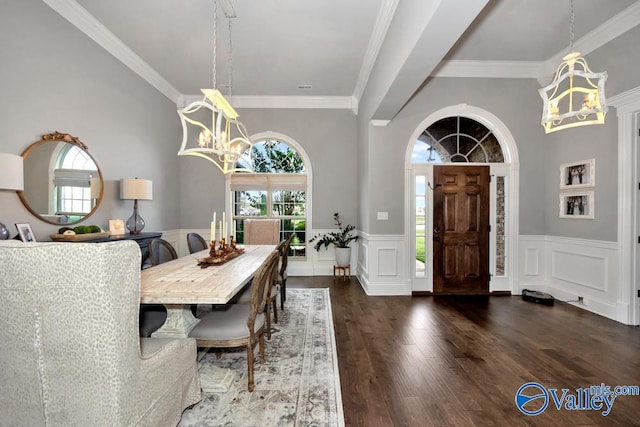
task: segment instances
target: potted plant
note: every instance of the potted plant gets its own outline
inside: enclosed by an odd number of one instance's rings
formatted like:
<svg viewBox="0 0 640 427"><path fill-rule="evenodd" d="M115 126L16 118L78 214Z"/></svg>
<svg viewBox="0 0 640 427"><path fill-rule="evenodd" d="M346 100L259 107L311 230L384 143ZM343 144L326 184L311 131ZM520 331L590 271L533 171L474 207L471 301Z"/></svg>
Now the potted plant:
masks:
<svg viewBox="0 0 640 427"><path fill-rule="evenodd" d="M339 213L334 213L334 222L338 225L339 231L315 235L314 237L309 240L310 243L315 241L314 249L318 252L323 245L326 249L329 245L333 244L335 248L336 258L336 262L338 266L346 266L350 264L351 251L350 242L358 240L358 236L354 234L355 226L351 225L342 226L339 216Z"/></svg>

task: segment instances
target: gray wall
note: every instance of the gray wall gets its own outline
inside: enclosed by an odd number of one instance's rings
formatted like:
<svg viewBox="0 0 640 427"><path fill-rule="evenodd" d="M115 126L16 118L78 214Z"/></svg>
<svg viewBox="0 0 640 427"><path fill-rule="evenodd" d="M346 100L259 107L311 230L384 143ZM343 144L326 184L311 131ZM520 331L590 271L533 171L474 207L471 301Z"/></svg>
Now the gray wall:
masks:
<svg viewBox="0 0 640 427"><path fill-rule="evenodd" d="M359 174L359 219L363 231L373 234L402 234L404 230L404 157L409 139L421 121L438 109L459 104L467 104L482 108L497 116L508 128L516 140L520 161L520 234L551 235L610 241L617 241L617 121L615 109L611 109L603 126L590 126L566 130L547 135L540 124L542 105L538 93L539 83L531 79L482 79L440 78L429 79L386 127L371 127L370 119L379 101L390 66L379 60L374 68L371 79L361 100L358 120ZM587 59L592 70L597 71L607 70L609 75L606 92L609 97L640 85L640 73L636 72L640 57L636 44L640 37L640 26L632 30L588 55ZM559 169L561 164L591 158L596 158L595 220L559 219ZM376 211L389 211L389 221L377 221ZM382 55L388 46L383 46Z"/></svg>
<svg viewBox="0 0 640 427"><path fill-rule="evenodd" d="M177 197L179 193L177 152L180 139L180 128L175 105L41 1L12 1L2 0L0 4L0 82L1 86L0 113L2 124L0 152L19 154L44 134L58 131L79 137L86 144L101 169L106 182L103 201L97 212L83 223L107 227L110 218L126 219L131 215L133 202L119 200L119 182L121 178L138 177L154 180L154 201L140 201L140 211L147 224L147 230L161 230L177 228L180 224ZM29 222L39 240L45 240L58 228L34 217L22 206L15 192L0 191L0 219L15 233L14 222Z"/></svg>
<svg viewBox="0 0 640 427"><path fill-rule="evenodd" d="M269 131L285 134L300 144L311 160L313 187L313 227L317 229L334 228L333 214L339 211L343 223L357 225L358 199L358 154L356 134L356 116L349 110L302 109L238 109L240 116L250 135Z"/></svg>
<svg viewBox="0 0 640 427"><path fill-rule="evenodd" d="M423 119L440 108L465 103L485 109L500 118L514 135L520 156L520 233L525 234L544 234L616 241L617 137L615 110L609 113L606 125L574 129L547 136L540 125L541 104L534 79L430 79L387 127L370 127L370 119L386 90L392 64L380 60L372 72L370 83L362 97L358 119L348 110L243 109L239 112L251 135L270 130L288 135L300 143L311 159L313 171L313 228L333 228L332 212L340 212L344 220L371 234L402 234L404 230L404 157L410 136ZM39 0L19 1L0 0L0 66L2 134L0 152L19 154L42 135L56 130L77 136L88 145L106 180L104 198L98 212L84 222L106 227L109 218L128 218L133 202L119 200L118 179L134 176L154 181L154 200L139 203L149 231L182 228L207 228L213 210L221 211L224 204L224 178L219 171L202 159L176 156L181 136L175 105ZM589 158L596 158L596 220L560 220L558 216L559 164ZM638 27L587 56L592 70L609 70L607 92L610 96L640 85L640 73L636 72L640 57L636 46L640 36ZM0 191L0 222L30 222L38 238L43 239L57 228L32 217L13 192ZM402 44L402 34L391 29L390 43ZM390 221L376 221L376 211L389 211ZM385 43L381 55L392 56L395 47Z"/></svg>
<svg viewBox="0 0 640 427"><path fill-rule="evenodd" d="M405 155L411 136L425 118L435 111L452 105L467 104L484 109L498 117L511 131L518 147L520 162L520 229L523 234L545 234L544 213L539 208L544 198L544 184L540 182L539 165L546 161L544 132L539 123L540 105L536 84L533 80L511 79L468 79L436 78L429 81L424 87L386 127L372 127L369 145L369 171L384 171L384 173L372 173L368 175L369 186L377 190L370 193L369 214L370 234L404 234L404 183ZM389 221L377 221L375 217L377 211L389 211ZM513 100L518 100L518 108L513 108Z"/></svg>

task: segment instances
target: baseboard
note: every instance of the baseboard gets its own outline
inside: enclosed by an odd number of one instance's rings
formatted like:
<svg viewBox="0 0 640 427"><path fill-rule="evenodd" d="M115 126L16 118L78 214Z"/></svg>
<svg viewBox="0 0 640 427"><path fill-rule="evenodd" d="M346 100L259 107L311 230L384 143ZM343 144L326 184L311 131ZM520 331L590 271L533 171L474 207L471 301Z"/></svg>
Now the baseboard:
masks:
<svg viewBox="0 0 640 427"><path fill-rule="evenodd" d="M526 284L521 284L521 288L547 293L553 296L557 301L566 303L612 320L620 321L616 315L616 305L590 295L583 295L583 302L578 302L578 296L575 292L565 290L546 283L532 283Z"/></svg>
<svg viewBox="0 0 640 427"><path fill-rule="evenodd" d="M412 296L417 297L427 297L432 296L434 295L432 291L412 291Z"/></svg>
<svg viewBox="0 0 640 427"><path fill-rule="evenodd" d="M511 291L491 291L490 294L492 296L512 296L512 295Z"/></svg>

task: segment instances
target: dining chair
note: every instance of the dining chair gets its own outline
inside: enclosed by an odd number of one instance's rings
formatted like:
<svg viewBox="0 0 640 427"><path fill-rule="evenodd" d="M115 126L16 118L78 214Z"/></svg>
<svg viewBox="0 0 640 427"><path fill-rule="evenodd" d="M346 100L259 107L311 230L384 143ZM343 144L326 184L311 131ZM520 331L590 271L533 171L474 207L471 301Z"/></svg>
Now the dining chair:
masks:
<svg viewBox="0 0 640 427"><path fill-rule="evenodd" d="M192 232L187 234L186 239L187 237L187 242L189 253L192 254L209 248L209 247L206 241L201 235L197 233ZM192 311L195 317L197 310L193 309L192 305ZM211 307L212 311L216 306L216 304L212 304ZM197 307L197 305L194 306Z"/></svg>
<svg viewBox="0 0 640 427"><path fill-rule="evenodd" d="M136 243L130 240L104 243L71 243L46 242L25 244L15 241L5 241L0 246L0 299L3 305L0 311L0 367L0 426L177 426L184 410L201 400L196 341L192 339L140 338L137 332L141 283L140 263L141 251Z"/></svg>
<svg viewBox="0 0 640 427"><path fill-rule="evenodd" d="M275 245L279 243L280 239L279 235L280 233L280 219L246 219L243 221L244 241L244 245L266 245L271 244Z"/></svg>
<svg viewBox="0 0 640 427"><path fill-rule="evenodd" d="M191 254L207 249L209 247L206 241L202 236L197 233L192 232L187 234L186 239L187 237L187 242L189 253Z"/></svg>
<svg viewBox="0 0 640 427"><path fill-rule="evenodd" d="M275 284L279 289L280 297L281 309L284 310L284 303L286 300L286 285L287 275L288 255L291 243L296 233L292 233L287 239L283 241L278 245L277 250L280 255L280 263L277 276L275 280Z"/></svg>
<svg viewBox="0 0 640 427"><path fill-rule="evenodd" d="M139 330L141 337L148 337L159 328L163 325L166 320L167 314L166 308L161 304L141 304L139 315ZM155 238L150 241L149 246L149 257L150 261L153 266L178 258L177 253L170 243L160 238Z"/></svg>
<svg viewBox="0 0 640 427"><path fill-rule="evenodd" d="M149 258L152 265L158 265L178 258L177 252L169 242L165 240L160 238L156 238L151 240L149 244Z"/></svg>
<svg viewBox="0 0 640 427"><path fill-rule="evenodd" d="M254 357L253 348L258 341L260 354L260 363L265 364L264 335L266 321L264 311L265 303L274 272L278 265L278 254L274 251L268 256L254 275L251 286L251 304L229 304L218 310L213 311L205 315L189 333L189 337L196 339L198 347L204 348L198 357L200 361L210 349L245 347L247 352L248 388L249 392L254 391Z"/></svg>

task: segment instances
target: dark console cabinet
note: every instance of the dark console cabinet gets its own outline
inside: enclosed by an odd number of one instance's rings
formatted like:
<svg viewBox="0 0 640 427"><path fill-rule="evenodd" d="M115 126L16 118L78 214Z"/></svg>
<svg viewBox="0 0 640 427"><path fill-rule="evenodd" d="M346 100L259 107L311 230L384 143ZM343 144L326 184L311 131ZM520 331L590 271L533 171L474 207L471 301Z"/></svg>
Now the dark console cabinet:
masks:
<svg viewBox="0 0 640 427"><path fill-rule="evenodd" d="M142 232L138 234L113 235L107 237L84 240L81 242L98 243L126 240L134 240L140 247L142 258L141 269L145 269L151 267L151 264L149 258L149 244L152 239L162 237L162 232Z"/></svg>

